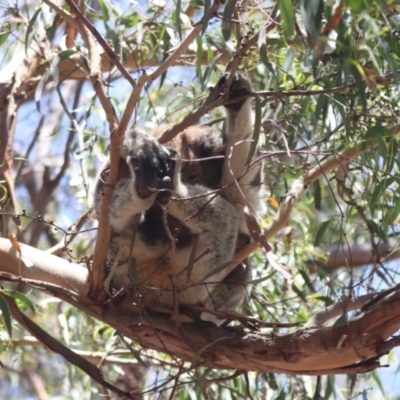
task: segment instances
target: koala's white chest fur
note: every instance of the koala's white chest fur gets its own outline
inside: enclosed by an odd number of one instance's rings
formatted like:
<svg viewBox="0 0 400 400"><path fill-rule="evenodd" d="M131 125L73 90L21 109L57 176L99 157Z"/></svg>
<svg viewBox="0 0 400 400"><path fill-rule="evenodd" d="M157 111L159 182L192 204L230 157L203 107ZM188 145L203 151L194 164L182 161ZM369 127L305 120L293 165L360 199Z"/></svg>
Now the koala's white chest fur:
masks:
<svg viewBox="0 0 400 400"><path fill-rule="evenodd" d="M150 247L136 235L133 242L131 267L136 270L132 274L137 277L137 282L131 282L128 277L132 275L128 270L128 261L116 268L115 275L117 285L128 287L136 286L140 295L136 300L142 305L162 307L168 309L172 309L175 295L179 304L195 304L204 305L209 293L213 291L215 284L223 279L224 270L213 275L204 282L202 280L215 267L211 264L205 267L201 259L213 250L207 248L197 236L193 236L190 245L178 250L169 243L158 243ZM129 254L131 243L123 243L119 242L120 255L126 259ZM196 242L196 254L193 253Z"/></svg>

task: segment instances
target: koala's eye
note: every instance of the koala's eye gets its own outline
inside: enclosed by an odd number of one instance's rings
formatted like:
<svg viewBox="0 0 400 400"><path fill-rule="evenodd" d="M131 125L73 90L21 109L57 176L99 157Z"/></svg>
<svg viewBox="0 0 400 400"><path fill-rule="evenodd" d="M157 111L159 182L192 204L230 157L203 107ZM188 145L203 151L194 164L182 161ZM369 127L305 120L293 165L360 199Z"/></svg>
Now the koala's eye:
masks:
<svg viewBox="0 0 400 400"><path fill-rule="evenodd" d="M192 181L192 182L197 180L198 176L195 174L193 174L188 177L188 181Z"/></svg>

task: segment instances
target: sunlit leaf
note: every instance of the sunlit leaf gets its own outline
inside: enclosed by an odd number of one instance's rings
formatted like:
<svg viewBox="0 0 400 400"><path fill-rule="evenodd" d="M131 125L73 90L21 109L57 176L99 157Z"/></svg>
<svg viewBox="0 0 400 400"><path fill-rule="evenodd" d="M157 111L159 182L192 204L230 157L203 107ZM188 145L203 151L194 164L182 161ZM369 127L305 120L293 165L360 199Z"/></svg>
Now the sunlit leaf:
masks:
<svg viewBox="0 0 400 400"><path fill-rule="evenodd" d="M202 75L201 71L203 55L203 44L202 37L201 35L197 35L196 40L196 46L197 50L196 53L196 75L199 80L201 79Z"/></svg>
<svg viewBox="0 0 400 400"><path fill-rule="evenodd" d="M110 2L107 0L99 0L99 4L105 21L108 21L110 18L110 14L109 10L111 6Z"/></svg>
<svg viewBox="0 0 400 400"><path fill-rule="evenodd" d="M9 32L3 32L5 33L1 33L0 36L0 46L2 46L6 41L9 35Z"/></svg>
<svg viewBox="0 0 400 400"><path fill-rule="evenodd" d="M182 36L181 17L181 0L176 0L175 17L175 22L177 30L180 40L182 40Z"/></svg>
<svg viewBox="0 0 400 400"><path fill-rule="evenodd" d="M211 0L204 0L204 12L203 19L202 24L203 22L202 34L204 34L207 29L208 25L211 15Z"/></svg>
<svg viewBox="0 0 400 400"><path fill-rule="evenodd" d="M280 208L279 207L279 203L275 198L271 197L270 198L269 196L268 201L272 207L274 207L276 209Z"/></svg>
<svg viewBox="0 0 400 400"><path fill-rule="evenodd" d="M28 50L30 47L31 43L33 39L34 32L33 28L41 12L41 7L39 7L35 12L31 19L29 21L25 37L25 51L26 55L28 54Z"/></svg>
<svg viewBox="0 0 400 400"><path fill-rule="evenodd" d="M302 0L301 3L300 9L304 24L307 30L308 35L311 42L315 42L318 37L320 33L322 21L322 15L324 3L323 0Z"/></svg>
<svg viewBox="0 0 400 400"><path fill-rule="evenodd" d="M346 324L348 319L348 314L345 312L344 311L338 319L337 319L333 325L333 327L340 327ZM347 336L345 335L341 337L337 345L337 348L340 348Z"/></svg>
<svg viewBox="0 0 400 400"><path fill-rule="evenodd" d="M10 337L11 339L12 337L12 329L10 312L8 306L6 302L0 294L0 310L2 313L3 318L5 326Z"/></svg>
<svg viewBox="0 0 400 400"><path fill-rule="evenodd" d="M221 56L221 54L219 54L213 58L208 64L208 65L205 70L203 76L201 80L201 91L204 91L208 85L211 74L213 71L218 61Z"/></svg>
<svg viewBox="0 0 400 400"><path fill-rule="evenodd" d="M364 0L345 0L344 3L351 8L352 11L356 13L360 13L362 11L366 8L366 3L368 3Z"/></svg>
<svg viewBox="0 0 400 400"><path fill-rule="evenodd" d="M227 0L224 11L223 15L222 24L222 31L224 39L227 41L229 40L231 33L231 29L232 23L231 21L235 5L238 0Z"/></svg>
<svg viewBox="0 0 400 400"><path fill-rule="evenodd" d="M278 4L281 15L284 30L285 34L286 37L290 37L294 35L295 29L295 25L293 8L291 0L278 0Z"/></svg>
<svg viewBox="0 0 400 400"><path fill-rule="evenodd" d="M13 290L3 289L2 288L1 292L17 300L17 304L18 302L22 303L29 309L33 312L35 312L35 308L33 304L29 299L29 298L24 295L24 294Z"/></svg>
<svg viewBox="0 0 400 400"><path fill-rule="evenodd" d="M318 180L313 184L314 192L314 203L315 207L317 210L321 210L321 186L319 180Z"/></svg>
<svg viewBox="0 0 400 400"><path fill-rule="evenodd" d="M317 231L315 235L314 246L317 247L323 243L324 237L325 234L332 221L331 220L327 220L320 224Z"/></svg>

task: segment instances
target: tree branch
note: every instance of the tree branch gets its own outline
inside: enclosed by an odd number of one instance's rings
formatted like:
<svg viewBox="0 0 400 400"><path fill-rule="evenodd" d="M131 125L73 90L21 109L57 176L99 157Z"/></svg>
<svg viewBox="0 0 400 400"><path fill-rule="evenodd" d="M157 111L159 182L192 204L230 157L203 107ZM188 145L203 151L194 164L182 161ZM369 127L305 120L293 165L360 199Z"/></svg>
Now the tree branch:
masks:
<svg viewBox="0 0 400 400"><path fill-rule="evenodd" d="M295 204L305 191L308 185L309 185L327 173L354 159L364 151L368 150L378 145L377 141L367 141L369 142L358 144L340 153L334 154L324 161L319 163L308 171L301 177L295 180L292 184L290 191L285 195L280 203L277 213L272 223L264 231L264 237L268 240L280 231L286 225L290 218L291 212ZM258 244L253 242L242 247L235 255L235 261L239 263L245 259L254 251L258 248ZM396 134L400 128L400 124L392 129L393 134Z"/></svg>
<svg viewBox="0 0 400 400"><path fill-rule="evenodd" d="M252 371L312 375L343 373L359 373L373 370L380 365L375 359L398 345L400 341L386 340L400 328L400 286L374 296L373 300L366 304L362 312L347 321L345 325L314 329L301 329L289 334L252 332L246 332L240 327L222 328L200 321L193 323L182 323L183 335L176 328L175 322L167 319L165 315L134 305L131 301L121 302L117 308L110 303L98 306L86 296L88 284L77 277L88 277L86 269L35 249L22 245L22 255L31 259L35 266L35 275L26 268L21 268L21 277L16 276L18 270L19 256L8 241L0 238L0 269L3 279L11 279L49 292L63 300L67 301L84 312L110 325L131 339L138 342L144 347L167 353L187 361L197 360L195 364L213 368L236 369L239 364L242 370ZM74 289L75 293L58 289L43 279L48 279L58 285ZM184 338L191 338L189 342Z"/></svg>
<svg viewBox="0 0 400 400"><path fill-rule="evenodd" d="M109 46L105 39L103 38L97 30L76 5L73 0L66 0L71 9L78 21L84 25L92 34L97 40L102 47L112 63L114 63L117 68L121 73L127 81L131 83L132 87L135 87L135 81L123 66L114 52ZM98 65L101 65L100 61ZM79 25L77 28L79 29Z"/></svg>
<svg viewBox="0 0 400 400"><path fill-rule="evenodd" d="M342 297L339 302L325 308L317 312L302 328L315 328L322 327L323 324L328 321L348 311L351 311L359 309L376 295L375 293L364 295L354 299L346 296Z"/></svg>
<svg viewBox="0 0 400 400"><path fill-rule="evenodd" d="M99 368L79 355L74 352L57 340L55 339L44 330L22 313L19 309L13 298L0 293L0 295L6 302L14 319L15 319L28 331L49 349L61 355L70 363L81 369L95 381L106 388L116 393L120 396L124 396L131 399L133 398L129 393L121 390L104 380L103 376Z"/></svg>
<svg viewBox="0 0 400 400"><path fill-rule="evenodd" d="M110 166L110 173L107 182L104 198L102 202L99 218L98 239L96 242L93 264L91 272L93 285L91 291L91 296L101 302L107 297L103 285L106 277L105 264L111 234L111 230L108 220L108 207L111 196L111 189L116 182L118 159L117 161L115 155L117 147L119 156L119 152L120 138L121 134L114 136L118 139L113 141L113 132L120 133L123 128L122 137L125 131L124 127L119 124L114 108L108 96L105 91L101 66L101 60L91 33L86 25L91 25L75 5L72 0L66 0L75 13L75 20L72 16L68 16L68 22L74 20L73 24L80 33L88 50L89 54L90 80L106 114L111 134L112 163ZM60 11L55 4L48 0L46 0L46 4L53 8L56 12ZM65 13L63 10L63 17Z"/></svg>

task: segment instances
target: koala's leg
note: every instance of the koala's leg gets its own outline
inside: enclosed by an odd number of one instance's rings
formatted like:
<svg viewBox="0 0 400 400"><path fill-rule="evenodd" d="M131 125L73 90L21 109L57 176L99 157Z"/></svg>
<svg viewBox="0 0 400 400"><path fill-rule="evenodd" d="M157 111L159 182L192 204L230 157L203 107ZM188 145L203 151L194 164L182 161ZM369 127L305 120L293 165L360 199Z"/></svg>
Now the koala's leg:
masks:
<svg viewBox="0 0 400 400"><path fill-rule="evenodd" d="M248 259L240 264L228 275L224 279L221 283L224 287L217 285L204 303L205 308L212 309L219 311L230 311L235 310L240 304L246 294L247 288L247 284L251 278L251 264ZM215 316L215 315L203 312L201 318L206 321L209 321L219 325L225 321L220 319Z"/></svg>
<svg viewBox="0 0 400 400"><path fill-rule="evenodd" d="M196 293L197 302L204 303L216 284L222 281L226 274L226 270L218 271L203 282L199 283L208 274L216 268L228 262L233 260L237 240L238 226L238 216L234 207L226 200L218 195L207 195L209 189L198 185L193 186L189 185L185 186L180 181L176 189L179 194L190 199L186 201L172 201L168 203L167 210L169 214L183 222L186 227L190 229L191 234L197 237L196 242L196 257L200 258L193 264L189 285L194 286L190 289ZM187 265L191 249L182 252L185 258L181 262L181 266ZM182 303L187 302L183 296ZM194 303L189 299L188 303Z"/></svg>
<svg viewBox="0 0 400 400"><path fill-rule="evenodd" d="M223 195L229 202L235 206L241 218L240 225L240 232L247 233L248 231L243 216L243 210L245 206L248 206L251 212L258 215L262 207L261 203L263 172L263 163L259 161L249 168L247 164L248 157L252 144L251 140L253 131L253 115L251 105L251 98L249 98L226 106L227 120L227 143L225 155L225 160L223 168L222 185L231 185L223 191ZM236 75L230 87L230 99L241 96L252 91L248 81L240 75ZM225 74L217 85L223 85L227 78ZM250 163L255 159L258 154L257 148ZM236 184L232 183L238 179Z"/></svg>

